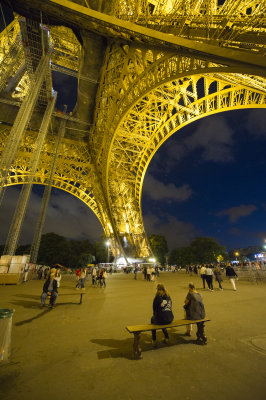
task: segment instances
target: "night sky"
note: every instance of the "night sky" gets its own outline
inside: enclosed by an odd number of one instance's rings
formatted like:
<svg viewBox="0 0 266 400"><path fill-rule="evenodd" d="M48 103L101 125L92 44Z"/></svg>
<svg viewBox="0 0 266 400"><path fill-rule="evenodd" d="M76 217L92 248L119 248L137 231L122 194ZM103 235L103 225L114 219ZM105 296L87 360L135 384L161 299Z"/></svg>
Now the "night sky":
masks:
<svg viewBox="0 0 266 400"><path fill-rule="evenodd" d="M169 249L188 244L194 238L200 236L212 237L229 249L263 244L266 237L266 202L265 198L266 146L265 109L250 109L217 114L192 123L176 133L161 147L152 160L146 173L143 188L142 207L144 224L148 234L161 234L167 237ZM53 188L45 224L44 233L53 232L72 239L98 239L103 232L101 225L92 211L83 203L74 196ZM57 108L62 110L64 104L68 104L68 112L72 111L76 100L72 90L76 83L76 79L53 72L54 89L58 91ZM25 244L31 242L36 218L38 214L43 187L35 185L24 222L20 243ZM7 189L0 211L0 244L5 242L20 187L14 186Z"/></svg>

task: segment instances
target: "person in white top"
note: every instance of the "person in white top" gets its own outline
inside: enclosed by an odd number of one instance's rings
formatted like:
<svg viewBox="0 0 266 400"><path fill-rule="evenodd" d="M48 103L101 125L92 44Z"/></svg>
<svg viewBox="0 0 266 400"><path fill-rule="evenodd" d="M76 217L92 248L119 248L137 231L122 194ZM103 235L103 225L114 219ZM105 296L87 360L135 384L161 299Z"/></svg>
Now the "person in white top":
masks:
<svg viewBox="0 0 266 400"><path fill-rule="evenodd" d="M54 278L57 282L57 287L60 287L60 282L62 277L60 271L59 267L58 269L57 267Z"/></svg>
<svg viewBox="0 0 266 400"><path fill-rule="evenodd" d="M209 266L207 266L205 272L206 279L208 287L210 291L213 291L213 271L211 267Z"/></svg>
<svg viewBox="0 0 266 400"><path fill-rule="evenodd" d="M203 265L200 270L200 274L203 284L203 288L205 289L206 272L206 267Z"/></svg>

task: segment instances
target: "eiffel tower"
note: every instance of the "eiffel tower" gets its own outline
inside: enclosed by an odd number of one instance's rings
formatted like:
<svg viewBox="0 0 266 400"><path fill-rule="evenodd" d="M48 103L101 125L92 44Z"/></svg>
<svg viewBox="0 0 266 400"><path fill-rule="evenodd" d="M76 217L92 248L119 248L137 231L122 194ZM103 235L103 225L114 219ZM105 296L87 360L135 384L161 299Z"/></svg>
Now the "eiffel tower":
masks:
<svg viewBox="0 0 266 400"><path fill-rule="evenodd" d="M265 75L265 0L259 0L74 0L8 0L7 4L13 8L15 19L1 33L0 131L1 161L1 197L6 186L21 184L26 188L20 197L7 241L6 254L14 254L32 184L47 185L32 250L36 257L51 186L71 193L86 204L97 216L111 245L114 256L146 258L152 254L144 228L141 210L142 187L146 170L154 154L169 137L190 123L215 113L239 109L265 107L266 80ZM73 113L59 113L54 110L55 96L52 87L52 70L78 78L78 98Z"/></svg>

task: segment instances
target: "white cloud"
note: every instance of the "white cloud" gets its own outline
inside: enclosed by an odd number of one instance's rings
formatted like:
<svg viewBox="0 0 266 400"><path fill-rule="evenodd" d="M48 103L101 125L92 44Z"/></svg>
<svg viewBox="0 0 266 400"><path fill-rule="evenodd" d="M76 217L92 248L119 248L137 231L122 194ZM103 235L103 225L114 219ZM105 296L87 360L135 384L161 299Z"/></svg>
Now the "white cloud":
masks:
<svg viewBox="0 0 266 400"><path fill-rule="evenodd" d="M144 225L148 235L156 233L165 236L167 240L169 251L177 247L184 246L188 245L199 233L196 229L193 224L184 222L179 220L175 217L171 215L166 215L162 220L157 216L153 214L147 214L143 216L144 221Z"/></svg>
<svg viewBox="0 0 266 400"><path fill-rule="evenodd" d="M86 239L93 240L98 239L103 234L103 230L99 221L93 212L83 203L72 195L58 190L53 190L48 207L43 233L53 232L71 239L82 240ZM7 189L5 197L0 210L0 223L2 228L0 234L0 243L4 243L6 239L9 228L15 208L19 193L19 187L14 186ZM41 203L41 197L33 192L31 196L28 208L25 217L20 238L19 243L26 244L31 243L35 227L36 220L38 216Z"/></svg>
<svg viewBox="0 0 266 400"><path fill-rule="evenodd" d="M143 190L144 194L152 199L157 200L167 199L173 201L185 201L191 197L192 191L189 185L185 184L177 188L173 183L166 184L156 179L150 175L147 175L144 181Z"/></svg>
<svg viewBox="0 0 266 400"><path fill-rule="evenodd" d="M233 151L233 144L234 146L233 135L234 132L231 128L225 117L219 115L215 116L207 117L193 123L189 128L190 132L194 127L194 133L187 135L186 131L182 129L175 134L177 138L172 138L169 142L165 144L166 148L166 155L162 161L166 171L170 170L185 158L190 156L193 151L197 150L197 156L199 161L209 161L221 163L231 162L234 160Z"/></svg>
<svg viewBox="0 0 266 400"><path fill-rule="evenodd" d="M239 205L241 206L237 206L224 210L223 210L216 214L219 216L228 215L230 222L234 223L235 222L240 218L242 217L246 217L253 213L257 208L256 206L252 205Z"/></svg>

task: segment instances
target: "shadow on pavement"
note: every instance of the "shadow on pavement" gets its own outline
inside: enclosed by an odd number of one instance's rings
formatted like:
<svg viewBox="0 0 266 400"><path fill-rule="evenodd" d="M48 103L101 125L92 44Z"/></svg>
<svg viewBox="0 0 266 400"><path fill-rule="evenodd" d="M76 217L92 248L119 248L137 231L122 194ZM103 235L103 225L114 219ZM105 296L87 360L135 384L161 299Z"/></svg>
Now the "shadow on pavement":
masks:
<svg viewBox="0 0 266 400"><path fill-rule="evenodd" d="M94 343L99 344L106 347L110 347L111 349L99 351L98 350L97 355L99 360L109 358L125 358L130 360L134 360L133 349L133 337L121 340L113 339L92 339L91 342ZM196 344L196 340L186 339L181 336L177 334L172 335L169 344L165 344L159 340L156 348L153 347L151 343L151 335L145 334L141 335L140 345L143 353L147 351L154 351L158 349L167 347L171 347L182 344Z"/></svg>

